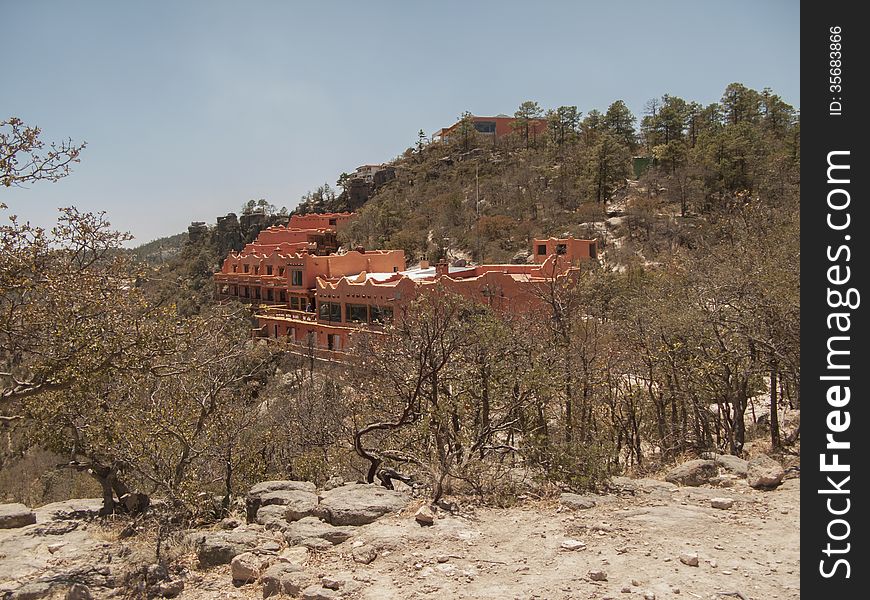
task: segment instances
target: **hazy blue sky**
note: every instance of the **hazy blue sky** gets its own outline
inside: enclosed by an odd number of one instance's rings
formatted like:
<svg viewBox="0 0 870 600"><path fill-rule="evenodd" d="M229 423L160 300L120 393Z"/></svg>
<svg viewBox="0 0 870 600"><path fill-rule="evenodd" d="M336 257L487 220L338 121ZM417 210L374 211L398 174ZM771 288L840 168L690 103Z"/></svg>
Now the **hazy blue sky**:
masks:
<svg viewBox="0 0 870 600"><path fill-rule="evenodd" d="M668 93L708 103L719 99L726 85L736 80L756 89L769 87L799 107L799 2L736 0L724 3L689 1L555 2L399 1L332 2L222 1L94 1L0 0L4 45L4 75L0 84L0 119L15 115L42 128L46 140L68 138L89 143L72 175L58 183L38 183L26 189L0 189L0 199L22 217L43 225L53 222L56 207L70 205L89 210L107 210L114 227L133 232L139 243L185 230L191 220L214 221L215 216L238 210L245 200L264 197L277 206L294 207L303 193L361 164L391 160L414 142L419 128L428 134L453 122L465 109L477 114L512 113L523 99L537 100L544 109L572 103L584 112L622 98L638 116L647 100Z"/></svg>

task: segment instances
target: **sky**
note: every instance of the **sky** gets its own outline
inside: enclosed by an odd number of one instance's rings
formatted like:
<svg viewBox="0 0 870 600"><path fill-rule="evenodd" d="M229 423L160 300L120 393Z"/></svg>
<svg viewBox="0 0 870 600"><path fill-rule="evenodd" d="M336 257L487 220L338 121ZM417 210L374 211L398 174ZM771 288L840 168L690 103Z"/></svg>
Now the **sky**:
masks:
<svg viewBox="0 0 870 600"><path fill-rule="evenodd" d="M529 1L286 1L162 0L119 2L108 0L0 0L0 21L4 21L4 76L0 82L0 120L15 116L41 128L44 140L88 142L72 174L58 183L38 182L23 188L0 188L0 198L18 218L44 226L53 224L60 206L106 212L114 228L134 234L134 245L186 230L191 221L215 222L215 216L239 211L246 200L264 198L278 207L294 208L304 193L361 165L389 161L414 144L421 128L427 135L453 123L464 110L479 115L512 114L523 100L536 100L544 109L573 104L584 113L622 99L638 117L649 99L668 93L707 104L719 100L727 84L737 81L758 90L768 87L799 109L799 2L786 0L711 2L665 0L608 2Z"/></svg>

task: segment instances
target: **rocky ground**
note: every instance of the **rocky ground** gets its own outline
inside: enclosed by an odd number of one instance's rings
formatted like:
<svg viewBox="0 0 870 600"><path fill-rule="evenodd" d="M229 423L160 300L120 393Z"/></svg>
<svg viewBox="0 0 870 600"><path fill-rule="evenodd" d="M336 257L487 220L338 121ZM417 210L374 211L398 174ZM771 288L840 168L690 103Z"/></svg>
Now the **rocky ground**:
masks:
<svg viewBox="0 0 870 600"><path fill-rule="evenodd" d="M511 509L452 507L428 507L404 493L353 484L318 491L304 482L265 482L253 488L247 499L248 518L228 519L213 528L188 532L174 547L175 565L167 570L149 562L143 539L119 536L93 517L99 501L81 500L48 505L31 512L23 507L0 507L0 534L0 598L176 597L182 599L291 597L402 600L460 598L511 599L786 599L799 598L799 478L764 459L748 464L732 457L713 457L683 464L667 474L669 480L615 478L609 495L565 495L548 501L526 500Z"/></svg>

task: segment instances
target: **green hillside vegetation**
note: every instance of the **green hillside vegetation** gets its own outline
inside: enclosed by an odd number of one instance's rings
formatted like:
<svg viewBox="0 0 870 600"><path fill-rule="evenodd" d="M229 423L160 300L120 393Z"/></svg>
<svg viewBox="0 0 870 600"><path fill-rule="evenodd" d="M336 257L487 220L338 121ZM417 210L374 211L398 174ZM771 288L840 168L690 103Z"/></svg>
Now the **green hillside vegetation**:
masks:
<svg viewBox="0 0 870 600"><path fill-rule="evenodd" d="M136 247L131 250L132 255L139 261L147 264L156 265L163 264L180 253L182 248L189 236L185 231L174 235L159 238Z"/></svg>
<svg viewBox="0 0 870 600"><path fill-rule="evenodd" d="M650 238L653 228L650 217L658 212L683 217L708 217L731 210L733 203L751 199L776 207L794 197L799 179L799 119L794 109L769 90L758 92L736 83L728 86L720 102L705 106L670 95L649 102L640 120L619 100L602 111L591 110L583 116L575 106L562 106L545 111L533 102L525 102L516 113L516 133L496 141L475 132L468 113L461 119L457 132L447 143L419 143L394 161L398 177L378 190L360 211L359 218L344 235L348 246L404 249L410 260L439 257L446 247L461 249L480 261L509 261L516 252L527 249L533 236L573 234L593 237L601 233L591 223L604 221L612 207L634 190L639 198L625 207L632 227L632 237ZM633 187L627 187L634 156L649 157L655 166ZM546 134L528 138L523 119L545 117L549 124ZM317 195L317 212L340 209L341 195ZM680 237L675 231L664 231L667 235ZM650 240L657 248L662 240Z"/></svg>

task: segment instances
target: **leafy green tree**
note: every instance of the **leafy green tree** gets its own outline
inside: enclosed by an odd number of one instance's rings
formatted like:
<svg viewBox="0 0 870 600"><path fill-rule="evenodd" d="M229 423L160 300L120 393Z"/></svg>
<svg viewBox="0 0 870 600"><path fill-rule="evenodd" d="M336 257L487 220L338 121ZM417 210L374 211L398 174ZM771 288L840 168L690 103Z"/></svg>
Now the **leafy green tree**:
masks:
<svg viewBox="0 0 870 600"><path fill-rule="evenodd" d="M578 111L576 106L561 106L556 109L547 111L546 116L551 137L554 144L561 148L566 142L571 140L572 136L576 134L581 112Z"/></svg>
<svg viewBox="0 0 870 600"><path fill-rule="evenodd" d="M599 135L596 143L589 152L584 173L588 188L596 203L601 203L609 201L614 191L625 184L625 181L629 174L631 156L629 148L617 137L608 132Z"/></svg>
<svg viewBox="0 0 870 600"><path fill-rule="evenodd" d="M515 119L513 126L515 130L520 132L524 141L526 148L529 148L530 144L534 142L533 136L537 129L535 121L542 118L542 110L537 102L527 100L521 103L514 115Z"/></svg>
<svg viewBox="0 0 870 600"><path fill-rule="evenodd" d="M758 92L747 87L739 83L732 83L727 86L722 98L721 102L726 122L733 125L746 121L753 123L758 121L761 115L761 98Z"/></svg>
<svg viewBox="0 0 870 600"><path fill-rule="evenodd" d="M580 127L586 147L591 147L597 139L598 135L602 130L604 126L603 121L603 115L596 108L587 113L586 117L581 122Z"/></svg>
<svg viewBox="0 0 870 600"><path fill-rule="evenodd" d="M459 116L457 129L458 138L464 151L468 151L476 137L476 130L474 124L474 116L469 111L465 111Z"/></svg>
<svg viewBox="0 0 870 600"><path fill-rule="evenodd" d="M607 131L612 135L623 145L629 149L633 149L636 145L634 124L637 120L622 100L619 100L612 103L609 107L603 118L603 124Z"/></svg>

